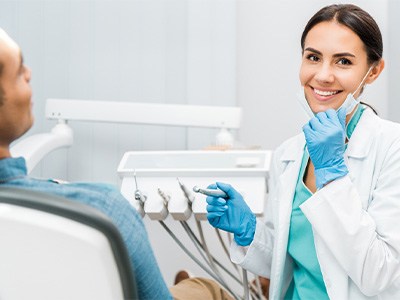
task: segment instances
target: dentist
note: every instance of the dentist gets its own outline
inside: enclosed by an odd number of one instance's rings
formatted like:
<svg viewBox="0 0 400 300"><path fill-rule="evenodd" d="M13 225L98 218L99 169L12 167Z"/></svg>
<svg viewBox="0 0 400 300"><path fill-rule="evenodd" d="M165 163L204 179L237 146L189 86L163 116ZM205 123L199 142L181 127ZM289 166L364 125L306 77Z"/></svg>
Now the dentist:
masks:
<svg viewBox="0 0 400 300"><path fill-rule="evenodd" d="M239 193L228 184L221 183L213 184L209 188L218 188L228 193L228 200L208 196L207 217L212 226L234 233L234 241L231 247L231 260L260 276L270 278L270 299L400 299L400 125L382 119L376 115L373 109L359 100L365 85L373 83L384 69L382 37L378 25L368 13L354 5L341 4L327 6L318 11L308 22L301 37L302 59L300 78L306 105L312 112L311 119L304 125L302 133L286 141L276 150L272 159L267 206L266 223L257 220Z"/></svg>

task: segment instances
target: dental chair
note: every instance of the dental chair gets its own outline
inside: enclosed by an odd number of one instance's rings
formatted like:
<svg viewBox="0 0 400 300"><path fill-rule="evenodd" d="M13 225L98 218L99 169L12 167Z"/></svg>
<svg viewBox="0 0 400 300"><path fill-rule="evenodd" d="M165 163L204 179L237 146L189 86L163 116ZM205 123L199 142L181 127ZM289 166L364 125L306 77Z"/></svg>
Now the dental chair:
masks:
<svg viewBox="0 0 400 300"><path fill-rule="evenodd" d="M129 258L121 237L118 231L107 217L92 207L56 196L27 190L14 188L0 187L0 300L7 300L103 300L137 299L137 294L133 271L130 266Z"/></svg>

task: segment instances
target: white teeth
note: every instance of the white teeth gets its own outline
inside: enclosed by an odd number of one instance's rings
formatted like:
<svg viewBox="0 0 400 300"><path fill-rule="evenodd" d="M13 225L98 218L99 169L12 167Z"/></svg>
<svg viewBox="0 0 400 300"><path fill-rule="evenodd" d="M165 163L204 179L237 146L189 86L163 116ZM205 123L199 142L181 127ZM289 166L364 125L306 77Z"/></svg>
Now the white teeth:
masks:
<svg viewBox="0 0 400 300"><path fill-rule="evenodd" d="M324 96L331 96L338 93L338 91L322 91L315 89L314 88L314 92L319 95Z"/></svg>

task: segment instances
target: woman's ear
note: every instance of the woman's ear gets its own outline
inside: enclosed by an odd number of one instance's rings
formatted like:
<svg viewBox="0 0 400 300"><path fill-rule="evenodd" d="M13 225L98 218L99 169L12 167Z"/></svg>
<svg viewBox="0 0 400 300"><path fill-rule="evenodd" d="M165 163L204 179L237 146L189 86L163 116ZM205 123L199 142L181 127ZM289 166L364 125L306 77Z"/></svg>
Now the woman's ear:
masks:
<svg viewBox="0 0 400 300"><path fill-rule="evenodd" d="M366 80L366 83L370 84L371 83L375 81L379 76L383 70L385 65L384 59L381 59L378 63L377 62L371 70L371 71Z"/></svg>

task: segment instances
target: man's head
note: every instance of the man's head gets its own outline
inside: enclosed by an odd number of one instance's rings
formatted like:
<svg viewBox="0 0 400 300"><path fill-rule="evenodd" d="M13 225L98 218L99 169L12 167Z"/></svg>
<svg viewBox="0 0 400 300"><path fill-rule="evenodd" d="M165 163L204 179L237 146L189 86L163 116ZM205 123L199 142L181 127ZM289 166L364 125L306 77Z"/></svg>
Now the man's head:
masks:
<svg viewBox="0 0 400 300"><path fill-rule="evenodd" d="M3 153L2 156L6 155L10 144L26 132L33 125L32 105L31 98L32 94L30 85L31 73L30 69L24 65L21 51L18 45L9 36L5 31L0 28L0 151Z"/></svg>

